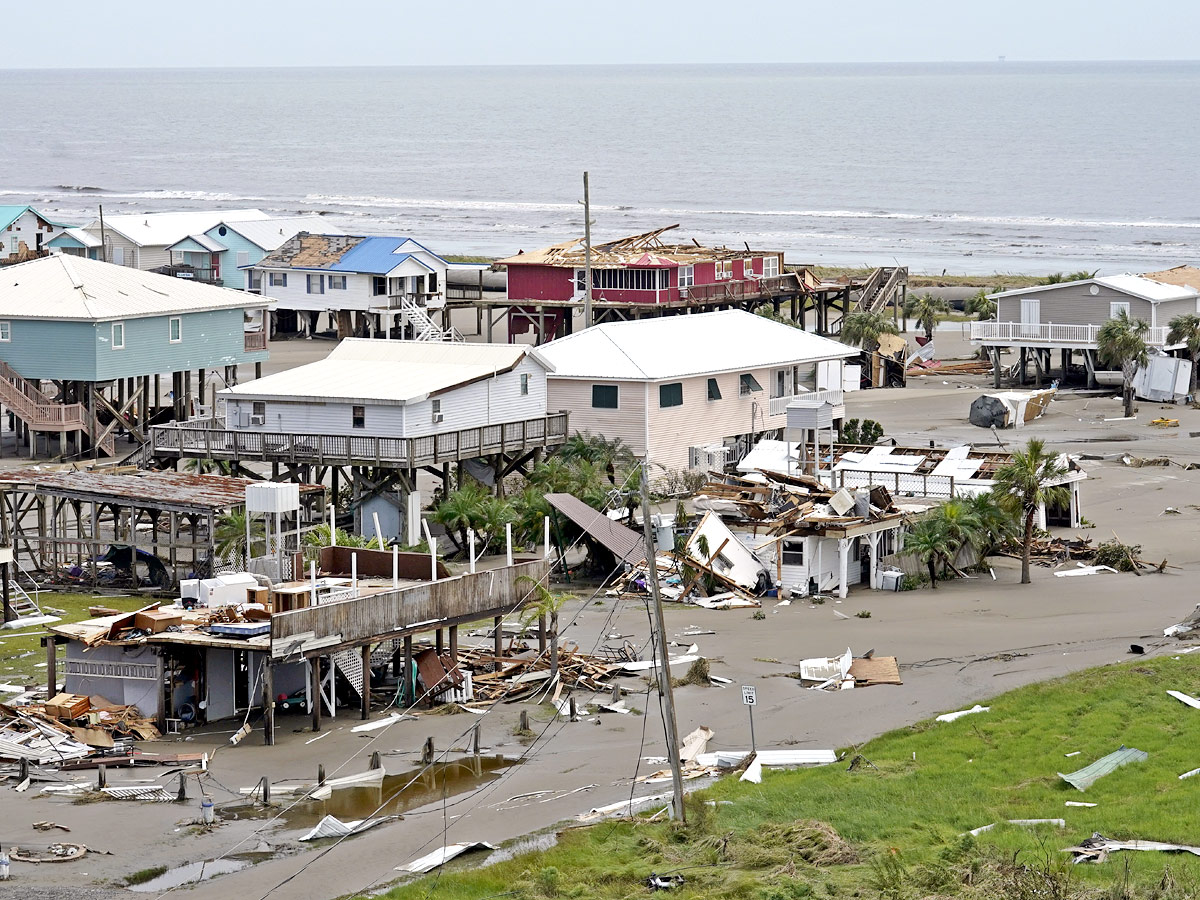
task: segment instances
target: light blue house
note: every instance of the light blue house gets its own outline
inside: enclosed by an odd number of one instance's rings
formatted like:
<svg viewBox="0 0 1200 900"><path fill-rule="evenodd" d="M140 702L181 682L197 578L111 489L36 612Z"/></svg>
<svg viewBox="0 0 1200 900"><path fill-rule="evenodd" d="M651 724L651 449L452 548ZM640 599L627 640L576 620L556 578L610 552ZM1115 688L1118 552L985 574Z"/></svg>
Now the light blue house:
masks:
<svg viewBox="0 0 1200 900"><path fill-rule="evenodd" d="M47 252L49 242L72 226L53 220L29 205L0 205L0 265L12 263L34 258Z"/></svg>
<svg viewBox="0 0 1200 900"><path fill-rule="evenodd" d="M172 256L170 274L186 278L189 269L194 279L241 290L261 290L261 285L246 267L252 266L300 232L319 230L333 234L342 234L339 230L330 227L319 215L245 220L224 220L203 232L191 234L167 247Z"/></svg>
<svg viewBox="0 0 1200 900"><path fill-rule="evenodd" d="M69 437L112 455L114 433L125 430L135 439L143 439L147 422L189 417L209 401L215 389L237 381L237 366L254 363L257 374L268 355L264 313L271 301L257 296L74 256L54 255L7 267L0 283L0 406L15 416L19 436L36 453L38 433L58 433L63 454Z"/></svg>

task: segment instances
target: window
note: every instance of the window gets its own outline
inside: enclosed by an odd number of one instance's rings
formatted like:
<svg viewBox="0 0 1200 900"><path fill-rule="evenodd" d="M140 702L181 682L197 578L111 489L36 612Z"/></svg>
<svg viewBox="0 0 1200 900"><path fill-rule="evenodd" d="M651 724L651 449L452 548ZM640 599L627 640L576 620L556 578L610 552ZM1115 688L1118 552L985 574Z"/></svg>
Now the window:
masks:
<svg viewBox="0 0 1200 900"><path fill-rule="evenodd" d="M729 279L732 277L732 260L718 261L715 264L715 275L718 280Z"/></svg>
<svg viewBox="0 0 1200 900"><path fill-rule="evenodd" d="M520 393L523 397L529 394L529 376L526 372L520 375Z"/></svg>
<svg viewBox="0 0 1200 900"><path fill-rule="evenodd" d="M443 421L443 415L441 411L441 399L434 399L431 401L432 421L435 423L439 423Z"/></svg>
<svg viewBox="0 0 1200 900"><path fill-rule="evenodd" d="M347 275L328 275L328 288L331 290L345 290L347 286Z"/></svg>
<svg viewBox="0 0 1200 900"><path fill-rule="evenodd" d="M372 296L382 296L388 294L387 285L387 278L382 276L372 276Z"/></svg>
<svg viewBox="0 0 1200 900"><path fill-rule="evenodd" d="M436 271L428 274L428 293L433 294L438 293L438 279Z"/></svg>
<svg viewBox="0 0 1200 900"><path fill-rule="evenodd" d="M791 392L788 385L789 377L791 374L791 369L781 369L774 372L774 380L772 393L772 397L776 398L790 396Z"/></svg>
<svg viewBox="0 0 1200 900"><path fill-rule="evenodd" d="M269 286L274 287L287 287L287 273L271 272L269 275Z"/></svg>
<svg viewBox="0 0 1200 900"><path fill-rule="evenodd" d="M710 401L720 400L722 397L718 381L716 378L709 378L707 381L707 399Z"/></svg>
<svg viewBox="0 0 1200 900"><path fill-rule="evenodd" d="M365 407L360 405L352 406L352 428L365 428Z"/></svg>
<svg viewBox="0 0 1200 900"><path fill-rule="evenodd" d="M688 288L694 286L694 267L693 265L679 267L679 288Z"/></svg>
<svg viewBox="0 0 1200 900"><path fill-rule="evenodd" d="M749 279L755 276L754 268L754 262L752 258L743 259L743 279Z"/></svg>
<svg viewBox="0 0 1200 900"><path fill-rule="evenodd" d="M265 401L252 401L252 415L261 419L265 419L266 407Z"/></svg>
<svg viewBox="0 0 1200 900"><path fill-rule="evenodd" d="M182 339L182 321L181 317L171 317L169 320L169 343L179 343Z"/></svg>
<svg viewBox="0 0 1200 900"><path fill-rule="evenodd" d="M618 385L593 385L592 390L592 407L603 409L618 409Z"/></svg>
<svg viewBox="0 0 1200 900"><path fill-rule="evenodd" d="M0 342L11 342L11 322L7 321L0 321Z"/></svg>
<svg viewBox="0 0 1200 900"><path fill-rule="evenodd" d="M320 274L310 274L306 276L306 286L308 294L324 294L324 276Z"/></svg>
<svg viewBox="0 0 1200 900"><path fill-rule="evenodd" d="M683 396L682 383L672 383L660 385L660 407L665 408L679 406L683 406Z"/></svg>
<svg viewBox="0 0 1200 900"><path fill-rule="evenodd" d="M576 293L583 294L586 288L586 269L577 269L575 272L575 289Z"/></svg>
<svg viewBox="0 0 1200 900"><path fill-rule="evenodd" d="M604 289L619 290L656 290L659 283L658 270L650 269L594 269L592 273L594 290Z"/></svg>
<svg viewBox="0 0 1200 900"><path fill-rule="evenodd" d="M250 262L249 257L249 251L237 251L236 256L236 264L238 268L248 266Z"/></svg>
<svg viewBox="0 0 1200 900"><path fill-rule="evenodd" d="M740 396L746 396L753 392L761 392L762 388L752 374L748 373L743 373L740 377Z"/></svg>
<svg viewBox="0 0 1200 900"><path fill-rule="evenodd" d="M1123 313L1128 317L1130 314L1130 302L1110 302L1110 312L1109 317L1114 319L1119 317Z"/></svg>
<svg viewBox="0 0 1200 900"><path fill-rule="evenodd" d="M781 563L785 566L802 566L804 563L804 547L805 541L802 537L793 539L785 539L782 543L782 552Z"/></svg>
<svg viewBox="0 0 1200 900"><path fill-rule="evenodd" d="M763 277L777 277L779 274L779 257L775 256L767 256L763 258Z"/></svg>
<svg viewBox="0 0 1200 900"><path fill-rule="evenodd" d="M125 345L124 324L118 322L111 325L111 344L113 350L119 350L124 349Z"/></svg>
<svg viewBox="0 0 1200 900"><path fill-rule="evenodd" d="M258 270L250 270L249 275L249 290L254 291L261 291L262 287L262 272Z"/></svg>

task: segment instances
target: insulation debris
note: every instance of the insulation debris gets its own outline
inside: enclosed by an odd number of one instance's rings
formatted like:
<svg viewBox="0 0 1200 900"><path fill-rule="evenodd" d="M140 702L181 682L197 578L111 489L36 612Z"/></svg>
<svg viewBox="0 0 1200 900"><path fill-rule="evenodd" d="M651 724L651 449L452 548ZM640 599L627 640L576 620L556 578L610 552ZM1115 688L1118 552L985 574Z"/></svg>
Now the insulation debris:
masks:
<svg viewBox="0 0 1200 900"><path fill-rule="evenodd" d="M969 709L943 714L936 717L934 721L941 722L951 722L964 716L990 711L990 707L985 707L977 704Z"/></svg>

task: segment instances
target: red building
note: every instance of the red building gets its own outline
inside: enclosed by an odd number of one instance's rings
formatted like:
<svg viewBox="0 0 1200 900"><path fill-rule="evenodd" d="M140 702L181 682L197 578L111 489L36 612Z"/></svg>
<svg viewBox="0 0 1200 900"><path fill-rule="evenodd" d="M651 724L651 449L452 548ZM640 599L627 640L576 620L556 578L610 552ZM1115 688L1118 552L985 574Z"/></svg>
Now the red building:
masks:
<svg viewBox="0 0 1200 900"><path fill-rule="evenodd" d="M797 275L783 272L783 252L704 247L698 244L666 244L660 235L679 226L674 225L654 231L591 246L593 311L595 323L617 318L633 318L687 308L749 307L765 301L794 297L803 290ZM585 251L583 239L576 239L498 261L507 268L509 341L532 328L541 342L572 329L571 311L583 304L585 296Z"/></svg>

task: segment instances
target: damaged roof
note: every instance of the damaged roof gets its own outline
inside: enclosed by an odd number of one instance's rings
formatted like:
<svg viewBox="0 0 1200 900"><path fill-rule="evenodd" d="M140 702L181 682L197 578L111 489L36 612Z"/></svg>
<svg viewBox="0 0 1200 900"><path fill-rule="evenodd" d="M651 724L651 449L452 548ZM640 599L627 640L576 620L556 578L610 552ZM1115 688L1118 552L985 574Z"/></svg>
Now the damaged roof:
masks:
<svg viewBox="0 0 1200 900"><path fill-rule="evenodd" d="M538 352L553 365L554 377L584 379L657 380L731 371L743 371L859 356L861 350L743 310L725 310L713 312L604 323L557 339L538 348Z"/></svg>
<svg viewBox="0 0 1200 900"><path fill-rule="evenodd" d="M127 501L141 507L181 507L205 511L221 511L244 504L246 487L257 482L248 479L215 475L195 475L171 472L143 472L124 474L77 471L43 471L35 469L18 469L0 473L0 489L9 486L31 489L35 492L86 499ZM324 490L323 486L302 484L299 489L304 493Z"/></svg>
<svg viewBox="0 0 1200 900"><path fill-rule="evenodd" d="M675 224L644 233L593 244L591 250L591 263L594 268L629 266L642 267L674 267L699 262L769 255L783 256L779 251L752 251L722 247L704 247L697 243L666 244L660 239L663 234L681 226ZM498 265L539 265L575 268L585 264L584 238L577 238L537 250L518 254L498 261Z"/></svg>
<svg viewBox="0 0 1200 900"><path fill-rule="evenodd" d="M328 272L385 275L406 261L411 260L428 271L436 271L419 254L425 255L448 265L442 258L411 238L402 236L375 236L301 233L285 241L274 251L252 265L253 268L279 269L299 269Z"/></svg>
<svg viewBox="0 0 1200 900"><path fill-rule="evenodd" d="M545 495L546 500L556 509L574 522L590 536L613 553L618 560L632 561L645 559L644 538L622 524L614 521L599 511L570 494L564 493L550 493Z"/></svg>

